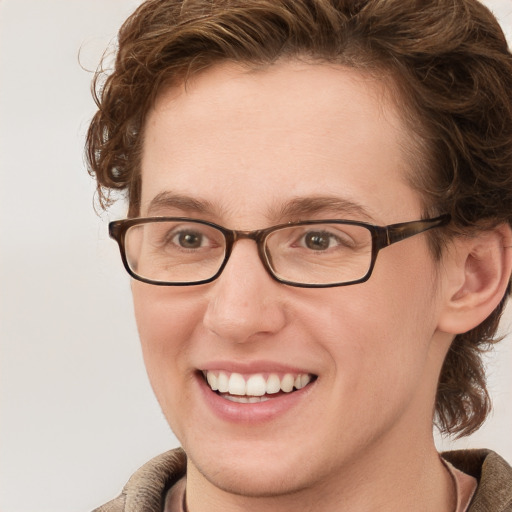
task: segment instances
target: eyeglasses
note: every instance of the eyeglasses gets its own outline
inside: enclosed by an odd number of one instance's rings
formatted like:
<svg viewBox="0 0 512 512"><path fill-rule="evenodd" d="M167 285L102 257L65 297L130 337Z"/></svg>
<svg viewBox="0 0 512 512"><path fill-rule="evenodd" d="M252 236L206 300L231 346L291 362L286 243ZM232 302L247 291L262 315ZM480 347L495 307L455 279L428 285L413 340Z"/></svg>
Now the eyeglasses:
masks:
<svg viewBox="0 0 512 512"><path fill-rule="evenodd" d="M218 278L226 265L236 241L243 239L250 239L256 242L260 259L268 273L277 281L291 286L317 288L349 285L367 281L373 270L378 252L387 246L434 228L446 225L451 217L447 214L436 218L420 220L383 226L348 220L314 220L289 223L253 231L241 231L231 230L207 221L178 217L157 217L128 219L111 222L109 226L109 235L118 242L124 267L134 279L150 284L168 286L184 286L208 283Z"/></svg>

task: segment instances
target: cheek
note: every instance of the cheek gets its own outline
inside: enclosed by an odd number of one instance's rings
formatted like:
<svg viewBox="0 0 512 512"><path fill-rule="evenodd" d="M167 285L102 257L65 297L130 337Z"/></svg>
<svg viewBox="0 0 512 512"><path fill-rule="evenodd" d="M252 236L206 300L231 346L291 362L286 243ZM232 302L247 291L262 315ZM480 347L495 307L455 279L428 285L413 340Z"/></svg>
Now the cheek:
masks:
<svg viewBox="0 0 512 512"><path fill-rule="evenodd" d="M378 267L368 282L344 288L334 289L314 299L315 307L303 310L302 315L309 315L303 325L308 325L311 337L323 332L321 336L325 351L332 360L331 369L342 388L355 396L380 396L382 390L387 397L391 392L406 393L408 387L415 384L428 363L428 354L436 326L435 279L431 268L408 262L408 266L395 269Z"/></svg>
<svg viewBox="0 0 512 512"><path fill-rule="evenodd" d="M135 282L132 286L135 313L145 366L151 386L170 427L179 439L183 439L186 433L191 427L188 423L191 399L190 394L190 380L196 375L186 363L190 360L191 340L194 336L194 331L202 321L202 302L190 290L174 288L158 287ZM186 298L182 296L188 293Z"/></svg>
<svg viewBox="0 0 512 512"><path fill-rule="evenodd" d="M132 286L135 315L144 359L149 378L158 399L162 399L166 389L179 379L185 377L187 369L184 364L186 354L190 349L189 341L193 336L193 332L201 322L202 317L200 304L189 295L185 301L181 296L187 291L174 288L159 287L136 282Z"/></svg>
<svg viewBox="0 0 512 512"><path fill-rule="evenodd" d="M187 290L168 287L161 287L134 282L132 288L135 315L142 345L156 351L167 350L175 346L194 329L201 316L198 310L198 303L189 295L185 301L182 296Z"/></svg>

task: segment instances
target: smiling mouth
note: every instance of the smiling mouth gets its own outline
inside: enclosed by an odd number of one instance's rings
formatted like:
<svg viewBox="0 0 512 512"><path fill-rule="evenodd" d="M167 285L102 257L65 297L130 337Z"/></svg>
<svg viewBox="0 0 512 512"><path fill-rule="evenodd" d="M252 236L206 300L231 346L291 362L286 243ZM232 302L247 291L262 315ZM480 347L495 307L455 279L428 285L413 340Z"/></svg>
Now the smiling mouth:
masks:
<svg viewBox="0 0 512 512"><path fill-rule="evenodd" d="M210 389L223 398L233 402L242 403L257 403L267 401L275 398L284 394L288 394L306 387L316 379L316 376L311 374L299 374L287 373L283 374L271 373L267 375L260 373L248 375L222 371L203 371L202 374Z"/></svg>

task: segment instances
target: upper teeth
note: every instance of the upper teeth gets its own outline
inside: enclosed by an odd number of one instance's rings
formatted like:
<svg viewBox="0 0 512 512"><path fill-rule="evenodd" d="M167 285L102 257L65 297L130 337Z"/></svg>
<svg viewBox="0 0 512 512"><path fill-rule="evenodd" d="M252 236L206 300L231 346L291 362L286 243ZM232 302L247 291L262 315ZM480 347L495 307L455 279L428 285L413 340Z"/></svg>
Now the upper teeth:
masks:
<svg viewBox="0 0 512 512"><path fill-rule="evenodd" d="M301 374L295 375L288 373L281 376L277 374L271 374L266 378L261 374L254 374L245 377L241 374L237 373L230 373L222 371L204 371L207 381L212 390L241 396L245 395L254 396L262 396L266 394L274 394L280 391L286 392L290 392L294 389L300 389L306 386L311 380L311 375L307 374Z"/></svg>

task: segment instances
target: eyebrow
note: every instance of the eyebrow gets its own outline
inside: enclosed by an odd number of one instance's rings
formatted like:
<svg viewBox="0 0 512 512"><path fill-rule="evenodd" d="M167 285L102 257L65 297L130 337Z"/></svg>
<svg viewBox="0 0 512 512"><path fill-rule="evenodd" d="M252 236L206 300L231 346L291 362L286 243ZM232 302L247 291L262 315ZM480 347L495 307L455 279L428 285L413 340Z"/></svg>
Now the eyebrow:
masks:
<svg viewBox="0 0 512 512"><path fill-rule="evenodd" d="M309 196L311 197L298 198L291 200L284 205L275 209L274 216L281 219L306 220L308 216L323 214L328 214L336 217L343 216L357 217L360 220L369 220L374 221L370 211L360 204L347 198L343 198L336 196Z"/></svg>
<svg viewBox="0 0 512 512"><path fill-rule="evenodd" d="M347 216L361 220L375 221L370 211L360 204L347 198L343 198L336 196L327 196L321 195L295 198L282 205L278 204L270 208L267 217L273 221L278 222L301 220L305 220L314 215L324 214L338 218ZM179 210L185 214L191 214L222 217L222 209L216 207L209 201L171 192L167 191L158 194L150 201L148 208L148 215L165 215L170 209Z"/></svg>
<svg viewBox="0 0 512 512"><path fill-rule="evenodd" d="M215 209L209 201L195 199L191 197L166 191L158 194L150 201L148 208L148 215L157 215L163 213L167 210L172 209L177 209L189 213L193 213L211 215L215 214Z"/></svg>

